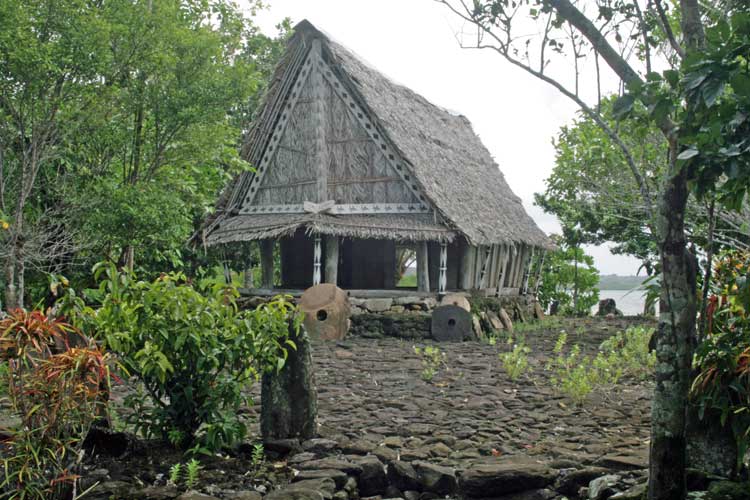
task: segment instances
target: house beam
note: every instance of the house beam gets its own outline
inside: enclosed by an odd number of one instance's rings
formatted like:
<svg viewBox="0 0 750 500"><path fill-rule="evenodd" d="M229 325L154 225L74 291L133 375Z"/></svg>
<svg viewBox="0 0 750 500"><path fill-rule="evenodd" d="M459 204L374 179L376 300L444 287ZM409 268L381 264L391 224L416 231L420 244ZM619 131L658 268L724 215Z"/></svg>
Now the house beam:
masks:
<svg viewBox="0 0 750 500"><path fill-rule="evenodd" d="M497 282L496 293L499 297L503 288L505 279L508 260L510 253L510 247L506 244L502 244L502 254L500 259L499 272Z"/></svg>
<svg viewBox="0 0 750 500"><path fill-rule="evenodd" d="M541 250L541 254L540 259L539 266L535 274L535 280L533 296L538 299L538 295L541 284L541 280L546 254L546 250Z"/></svg>
<svg viewBox="0 0 750 500"><path fill-rule="evenodd" d="M486 285L491 253L492 253L492 246L486 246L485 248L479 280L478 289L484 289Z"/></svg>
<svg viewBox="0 0 750 500"><path fill-rule="evenodd" d="M322 55L321 43L319 39L314 39L312 47L312 54L317 62L311 76L313 88L314 101L313 108L313 122L315 126L315 143L313 157L316 172L317 202L322 203L328 199L328 188L327 183L329 160L327 137L327 120L328 108L326 96L326 83L323 76Z"/></svg>
<svg viewBox="0 0 750 500"><path fill-rule="evenodd" d="M524 267L524 271L521 290L521 295L527 295L528 291L528 287L530 276L532 264L534 260L536 248L531 248L530 253L527 259Z"/></svg>

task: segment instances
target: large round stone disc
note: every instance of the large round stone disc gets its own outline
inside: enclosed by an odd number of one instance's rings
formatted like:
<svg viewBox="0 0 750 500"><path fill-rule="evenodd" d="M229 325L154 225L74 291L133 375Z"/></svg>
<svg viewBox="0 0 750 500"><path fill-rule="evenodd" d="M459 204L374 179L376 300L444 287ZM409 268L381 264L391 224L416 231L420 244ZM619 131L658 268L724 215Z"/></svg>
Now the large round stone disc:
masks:
<svg viewBox="0 0 750 500"><path fill-rule="evenodd" d="M342 301L346 301L346 293L339 289L334 284L322 283L321 284L311 287L304 291L300 299L299 303L301 310L308 312L330 305L337 300Z"/></svg>
<svg viewBox="0 0 750 500"><path fill-rule="evenodd" d="M350 308L347 293L332 284L323 283L309 288L302 295L299 302L300 309L304 314L304 326L311 339L330 340L342 340L347 334L350 323Z"/></svg>
<svg viewBox="0 0 750 500"><path fill-rule="evenodd" d="M432 314L431 329L433 339L440 341L461 341L466 337L471 337L472 333L472 321L471 314L463 308L453 305L444 305L434 309Z"/></svg>

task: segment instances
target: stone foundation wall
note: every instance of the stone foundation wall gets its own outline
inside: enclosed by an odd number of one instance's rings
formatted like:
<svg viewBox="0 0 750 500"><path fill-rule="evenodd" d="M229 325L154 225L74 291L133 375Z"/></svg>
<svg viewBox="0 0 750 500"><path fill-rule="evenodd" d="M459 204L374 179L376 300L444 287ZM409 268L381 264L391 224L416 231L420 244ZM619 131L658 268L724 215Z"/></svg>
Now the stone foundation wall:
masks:
<svg viewBox="0 0 750 500"><path fill-rule="evenodd" d="M361 299L350 297L352 307L351 328L349 334L369 338L395 337L407 339L431 339L431 322L432 310L440 304L433 298L405 297L393 298ZM507 297L468 297L474 322L474 330L472 338L482 337L490 333L504 328L500 320L501 310L514 322L526 322L534 316L534 302L532 297Z"/></svg>
<svg viewBox="0 0 750 500"><path fill-rule="evenodd" d="M394 337L408 339L431 339L431 323L432 311L440 305L438 299L433 297L408 297L368 298L349 297L351 308L351 326L349 335L371 338ZM534 317L535 302L533 296L511 296L493 297L465 296L469 302L473 319L473 332L469 339L481 338L495 331L506 329L501 319L503 315L514 323L528 321ZM242 300L242 307L255 307L267 301L269 297L249 297Z"/></svg>

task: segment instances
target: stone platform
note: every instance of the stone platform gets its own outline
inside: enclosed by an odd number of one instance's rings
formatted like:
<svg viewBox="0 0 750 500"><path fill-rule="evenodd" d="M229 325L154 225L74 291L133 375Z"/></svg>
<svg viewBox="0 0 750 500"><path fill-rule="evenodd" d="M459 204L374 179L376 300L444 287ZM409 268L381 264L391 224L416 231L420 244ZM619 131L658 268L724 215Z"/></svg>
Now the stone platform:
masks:
<svg viewBox="0 0 750 500"><path fill-rule="evenodd" d="M526 333L526 343L531 347L530 362L535 372L513 383L503 371L497 354L509 347L501 343L494 346L477 342L439 344L421 339L351 337L339 343L316 343L313 348L319 399L320 438L286 450L290 466L300 472L294 483L333 476L343 489L346 477L356 478L360 496L381 495L377 498L460 498L577 498L580 491L600 476L615 475L600 485L612 494L642 484L647 464L651 384L629 381L592 393L585 405L578 406L554 390L544 369L562 325L553 329ZM578 343L584 352L592 353L604 339L633 323L631 319L579 321L568 326L569 344ZM414 352L414 346L438 346L446 355L446 364L429 383L420 378L421 360Z"/></svg>

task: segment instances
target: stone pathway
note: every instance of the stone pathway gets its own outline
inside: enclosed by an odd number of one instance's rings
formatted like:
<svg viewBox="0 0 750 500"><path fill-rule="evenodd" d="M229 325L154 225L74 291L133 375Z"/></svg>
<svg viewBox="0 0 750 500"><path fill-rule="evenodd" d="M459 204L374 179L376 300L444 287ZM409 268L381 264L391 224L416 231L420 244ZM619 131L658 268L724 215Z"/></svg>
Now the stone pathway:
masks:
<svg viewBox="0 0 750 500"><path fill-rule="evenodd" d="M234 455L203 458L200 492L184 492L165 482L169 466L184 459L173 450L142 442L121 458L100 458L86 476L87 484L101 483L91 498L177 498L187 500L243 499L248 500L335 500L386 499L425 500L439 498L537 500L586 498L592 500L634 500L643 494L648 446L651 384L629 380L592 394L581 407L554 391L545 368L561 328L568 330L568 345L579 344L584 354L594 353L603 340L634 323L627 319L584 319L525 334L533 372L514 382L505 374L497 354L510 347L500 340L496 346L477 342L437 343L396 338L365 338L354 336L337 343L315 343L313 351L319 402L319 438L301 443L289 440L265 444L270 458L259 471L250 466L251 445L246 444ZM435 346L445 353L445 363L430 381L421 380L422 362L413 346ZM259 405L242 411L256 436ZM254 400L260 405L259 383L253 390Z"/></svg>
<svg viewBox="0 0 750 500"><path fill-rule="evenodd" d="M651 385L625 382L604 391L595 391L581 408L553 390L544 367L557 337L557 331L527 334L526 341L531 348L530 363L534 372L513 383L503 370L497 355L506 345L492 346L475 342L439 344L424 341L415 345L433 345L446 352L446 364L430 383L420 379L421 365L411 342L391 338L381 339L350 338L340 344L315 344L314 355L319 396L319 421L321 436L361 449L367 449L387 459L422 460L464 468L487 457L528 456L549 460L564 459L583 464L618 464L646 467L650 418ZM606 330L587 331L586 336L569 335L569 344L577 343L590 352L607 336L617 331L619 325L599 322Z"/></svg>

